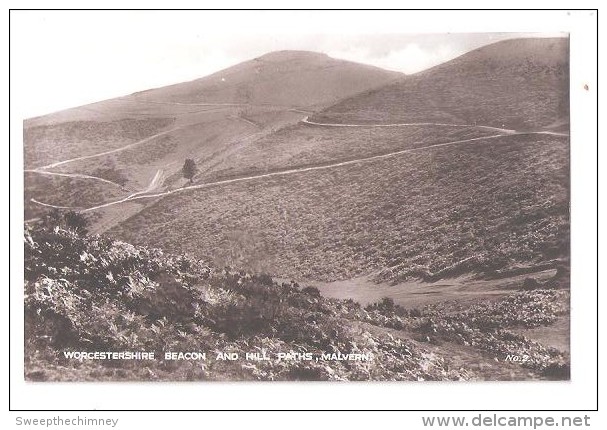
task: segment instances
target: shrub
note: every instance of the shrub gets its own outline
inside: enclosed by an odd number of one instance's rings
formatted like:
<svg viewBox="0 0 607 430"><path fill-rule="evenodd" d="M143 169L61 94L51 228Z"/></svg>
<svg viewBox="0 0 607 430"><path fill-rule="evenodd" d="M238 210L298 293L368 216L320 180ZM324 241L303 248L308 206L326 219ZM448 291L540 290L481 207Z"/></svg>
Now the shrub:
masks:
<svg viewBox="0 0 607 430"><path fill-rule="evenodd" d="M308 286L303 289L302 292L310 296L315 297L320 297L321 295L320 290L319 292L318 288L312 286Z"/></svg>
<svg viewBox="0 0 607 430"><path fill-rule="evenodd" d="M58 209L53 209L42 217L41 224L45 229L53 229L54 227L58 227L71 230L83 236L88 234L88 230L89 222L85 216L80 213L73 211L62 212Z"/></svg>
<svg viewBox="0 0 607 430"><path fill-rule="evenodd" d="M408 316L409 312L403 307L397 304L395 304L393 299L388 297L383 297L379 302L373 303L365 307L365 310L370 311L377 311L383 315L388 316L393 315L404 316Z"/></svg>

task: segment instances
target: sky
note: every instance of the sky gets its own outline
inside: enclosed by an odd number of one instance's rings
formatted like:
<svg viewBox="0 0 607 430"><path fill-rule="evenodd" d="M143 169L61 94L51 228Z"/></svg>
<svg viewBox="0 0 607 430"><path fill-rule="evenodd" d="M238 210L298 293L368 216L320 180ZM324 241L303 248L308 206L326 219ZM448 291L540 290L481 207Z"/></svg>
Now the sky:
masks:
<svg viewBox="0 0 607 430"><path fill-rule="evenodd" d="M272 51L289 49L322 52L334 58L348 60L411 74L451 59L478 47L508 38L531 36L565 36L561 33L500 32L459 33L409 33L407 28L382 16L383 22L370 16L357 22L344 15L341 21L335 15L287 14L280 15L241 13L220 14L201 11L184 13L140 12L37 11L11 15L11 80L17 81L16 90L20 110L26 118L124 95L143 90L196 79Z"/></svg>

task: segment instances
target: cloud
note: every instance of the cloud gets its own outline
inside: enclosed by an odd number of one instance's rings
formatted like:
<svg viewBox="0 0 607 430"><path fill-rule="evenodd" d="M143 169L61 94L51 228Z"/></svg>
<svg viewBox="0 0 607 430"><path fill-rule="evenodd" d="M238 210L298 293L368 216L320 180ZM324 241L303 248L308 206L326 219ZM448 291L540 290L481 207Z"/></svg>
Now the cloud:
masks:
<svg viewBox="0 0 607 430"><path fill-rule="evenodd" d="M401 48L388 51L380 56L374 55L367 49L356 49L344 51L332 51L328 53L331 57L345 59L357 62L371 64L386 69L403 72L407 74L413 74L453 58L463 53L462 51L446 45L442 45L434 48L426 48L421 46L417 43L410 43Z"/></svg>

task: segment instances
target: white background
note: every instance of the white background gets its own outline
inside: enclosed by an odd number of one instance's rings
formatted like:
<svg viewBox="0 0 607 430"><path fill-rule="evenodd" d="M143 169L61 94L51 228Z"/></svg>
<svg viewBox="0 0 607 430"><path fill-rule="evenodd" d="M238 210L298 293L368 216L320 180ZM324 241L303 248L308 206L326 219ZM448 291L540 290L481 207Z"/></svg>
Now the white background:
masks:
<svg viewBox="0 0 607 430"><path fill-rule="evenodd" d="M294 12L260 14L265 21L252 26L247 13L229 13L216 21L237 31L276 30L302 33L381 32L569 32L571 36L571 60L572 274L572 382L452 383L223 383L124 383L36 384L23 382L23 340L22 151L22 118L19 106L19 89L28 84L19 80L19 71L11 69L10 193L11 237L10 257L11 323L11 408L16 409L355 409L533 409L594 409L596 405L596 302L597 271L596 236L597 197L596 110L596 17L590 12L514 12L391 11L381 12ZM395 422L408 428L422 427L417 414L391 413L384 415L352 414L331 415L332 426L363 428ZM213 423L244 426L261 418L259 414L232 414L228 423L225 415L215 414L195 423L201 428ZM176 415L140 414L136 417L154 429L178 419ZM277 414L273 417L284 426L299 428L310 426L302 417ZM21 2L11 7L47 7L46 2ZM148 7L177 7L178 3L146 2ZM103 7L126 7L125 2L104 2ZM134 416L126 414L120 419L134 426ZM510 7L532 6L529 1L504 5ZM63 2L63 7L80 7L78 2ZM11 49L19 50L19 40L11 40ZM17 414L13 412L6 422L12 425ZM31 37L45 37L32 28ZM191 414L178 418L200 420ZM380 6L377 1L371 5L352 5L357 7ZM300 6L313 7L318 5L313 1ZM384 1L385 8L399 5ZM576 7L596 7L577 2ZM3 273L8 273L5 256ZM469 7L484 5L469 3ZM450 7L446 1L441 7ZM556 1L551 6L560 7ZM266 6L281 6L277 3Z"/></svg>

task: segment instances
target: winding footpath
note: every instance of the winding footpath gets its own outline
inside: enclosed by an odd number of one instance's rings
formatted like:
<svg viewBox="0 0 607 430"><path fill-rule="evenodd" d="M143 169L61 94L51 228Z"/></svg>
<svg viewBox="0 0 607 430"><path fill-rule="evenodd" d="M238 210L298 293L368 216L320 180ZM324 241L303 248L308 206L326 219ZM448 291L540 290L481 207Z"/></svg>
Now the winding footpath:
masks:
<svg viewBox="0 0 607 430"><path fill-rule="evenodd" d="M261 174L221 180L154 193L152 192L163 184L163 171L159 170L146 189L131 194L121 199L84 209L75 207L64 207L51 205L31 199L34 203L49 207L78 210L84 213L136 200L160 198L174 194L193 191L211 187L274 177L278 177L308 172L324 170L370 162L393 157L409 153L422 151L430 149L469 143L476 143L488 140L517 135L526 135L543 134L557 136L570 136L565 133L546 131L539 131L519 132L515 130L480 125L462 124L427 123L372 124L353 124L321 123L310 121L307 116L300 121L308 125L324 127L398 127L421 126L470 127L496 131L497 134L466 139L395 151L388 153L339 162L283 170ZM152 136L124 147L98 154L80 157L55 163L33 170L33 172L42 173L39 169L45 169L75 161L118 152L140 144L176 130L176 128ZM112 182L87 175L73 174L59 174L59 175L83 177L100 179L106 182Z"/></svg>
<svg viewBox="0 0 607 430"><path fill-rule="evenodd" d="M423 126L459 127L460 128L475 128L494 131L508 135L519 134L541 134L559 136L569 136L569 134L565 133L550 131L538 131L520 132L516 130L484 125L468 124L459 124L439 123L427 122L405 123L379 124L354 124L332 123L323 123L312 121L310 121L307 115L301 122L308 125L323 127L338 127L373 128L393 128L400 127Z"/></svg>
<svg viewBox="0 0 607 430"><path fill-rule="evenodd" d="M123 190L126 189L125 186L107 179L95 176L77 173L66 173L52 172L44 170L34 169L25 169L24 172L29 173L38 174L48 176L53 176L73 178L82 179L94 180L109 184L117 187Z"/></svg>
<svg viewBox="0 0 607 430"><path fill-rule="evenodd" d="M314 171L324 170L363 163L384 159L408 153L416 152L431 149L473 142L479 142L507 136L503 134L492 135L448 142L421 147L396 151L388 153L335 163L283 170L269 173L241 177L210 182L166 191L158 193L149 193L149 190L140 191L129 195L121 199L81 210L83 212L88 212L131 201L164 197L173 194L187 192L217 186L274 177L284 176Z"/></svg>
<svg viewBox="0 0 607 430"><path fill-rule="evenodd" d="M78 207L60 206L41 202L31 197L30 201L39 205L46 207L58 209L64 209L77 210L82 209ZM39 219L40 218L35 218L33 219L24 221L27 223L28 222L34 221Z"/></svg>
<svg viewBox="0 0 607 430"><path fill-rule="evenodd" d="M110 202L83 210L82 212L87 212L125 202L130 201L144 199L164 197L173 194L187 192L215 186L230 184L266 178L284 176L314 171L324 170L363 163L392 157L407 153L420 151L428 149L479 141L504 137L503 134L494 135L461 140L432 145L428 146L397 151L384 154L340 162L306 167L283 170L269 173L215 181L202 184L165 191L160 193L148 194L144 192L138 192L117 201Z"/></svg>
<svg viewBox="0 0 607 430"><path fill-rule="evenodd" d="M307 115L301 122L309 125L325 127L368 128L394 128L401 127L424 126L458 127L459 128L477 128L491 130L507 134L517 134L516 130L482 125L466 124L459 124L439 123L427 122L405 123L377 124L354 124L332 123L321 123L313 121L310 121Z"/></svg>
<svg viewBox="0 0 607 430"><path fill-rule="evenodd" d="M169 134L180 129L184 128L186 126L180 126L161 132L119 148L98 153L74 158L53 163L33 169L37 171L49 169L74 162L98 157L108 155L115 153L121 152L126 150L148 142L153 140L159 137Z"/></svg>

